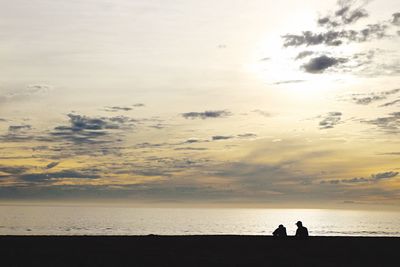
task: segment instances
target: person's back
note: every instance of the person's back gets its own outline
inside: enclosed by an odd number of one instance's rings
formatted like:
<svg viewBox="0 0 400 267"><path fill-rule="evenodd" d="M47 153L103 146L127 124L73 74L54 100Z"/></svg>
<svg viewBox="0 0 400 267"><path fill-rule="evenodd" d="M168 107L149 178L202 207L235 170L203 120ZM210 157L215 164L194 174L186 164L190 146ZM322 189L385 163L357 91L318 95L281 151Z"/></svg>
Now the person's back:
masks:
<svg viewBox="0 0 400 267"><path fill-rule="evenodd" d="M294 236L301 238L305 238L309 236L308 231L308 229L307 228L303 226L301 221L299 221L295 224L299 227L298 228L296 231L296 235Z"/></svg>
<svg viewBox="0 0 400 267"><path fill-rule="evenodd" d="M287 234L286 229L283 225L279 225L279 227L273 232L273 236L278 237L287 237Z"/></svg>

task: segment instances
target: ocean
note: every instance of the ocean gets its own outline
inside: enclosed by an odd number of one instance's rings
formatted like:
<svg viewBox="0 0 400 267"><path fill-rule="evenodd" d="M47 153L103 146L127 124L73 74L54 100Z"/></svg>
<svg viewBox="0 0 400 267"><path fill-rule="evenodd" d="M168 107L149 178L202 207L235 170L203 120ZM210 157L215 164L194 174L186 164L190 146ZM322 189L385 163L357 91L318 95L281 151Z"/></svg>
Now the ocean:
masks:
<svg viewBox="0 0 400 267"><path fill-rule="evenodd" d="M309 209L201 209L179 208L94 207L84 206L0 206L0 235L147 235L151 234L160 235L270 235L279 224L286 225L288 235L294 235L296 228L295 223L300 219L308 229L311 235L318 236L400 236L400 212L375 211L337 210Z"/></svg>

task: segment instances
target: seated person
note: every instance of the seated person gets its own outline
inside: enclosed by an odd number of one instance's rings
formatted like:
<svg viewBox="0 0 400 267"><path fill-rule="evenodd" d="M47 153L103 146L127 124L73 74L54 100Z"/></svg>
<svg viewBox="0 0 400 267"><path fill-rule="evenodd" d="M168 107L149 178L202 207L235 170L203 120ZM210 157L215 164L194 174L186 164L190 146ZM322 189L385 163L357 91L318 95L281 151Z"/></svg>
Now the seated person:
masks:
<svg viewBox="0 0 400 267"><path fill-rule="evenodd" d="M307 238L309 236L308 231L308 229L307 228L303 226L301 221L298 221L296 224L298 228L296 231L296 235L295 236L299 238Z"/></svg>
<svg viewBox="0 0 400 267"><path fill-rule="evenodd" d="M273 236L278 237L287 237L287 234L286 229L282 224L273 232Z"/></svg>

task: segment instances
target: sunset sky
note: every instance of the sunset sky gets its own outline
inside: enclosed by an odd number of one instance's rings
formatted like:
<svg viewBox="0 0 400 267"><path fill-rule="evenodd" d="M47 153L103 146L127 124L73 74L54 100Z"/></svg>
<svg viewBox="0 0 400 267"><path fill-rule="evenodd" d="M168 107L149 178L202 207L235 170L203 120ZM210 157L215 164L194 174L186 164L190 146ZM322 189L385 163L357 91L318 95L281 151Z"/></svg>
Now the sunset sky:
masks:
<svg viewBox="0 0 400 267"><path fill-rule="evenodd" d="M353 1L289 0L213 0L142 0L0 0L0 202L17 201L115 201L161 205L238 205L276 207L374 207L397 208L400 200L400 0Z"/></svg>

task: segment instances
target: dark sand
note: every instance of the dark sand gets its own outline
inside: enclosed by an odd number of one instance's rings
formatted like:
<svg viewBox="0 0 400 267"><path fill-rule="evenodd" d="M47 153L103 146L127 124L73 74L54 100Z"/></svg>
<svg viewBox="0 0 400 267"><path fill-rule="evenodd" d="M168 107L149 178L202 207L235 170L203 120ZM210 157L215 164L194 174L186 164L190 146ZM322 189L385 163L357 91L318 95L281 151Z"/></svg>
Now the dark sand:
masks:
<svg viewBox="0 0 400 267"><path fill-rule="evenodd" d="M298 240L291 238L280 240L264 236L108 236L44 236L0 236L0 267L23 266L49 266L56 267L67 266L71 267L78 266L178 266L338 266L400 266L400 238L342 237L312 237L307 240Z"/></svg>

